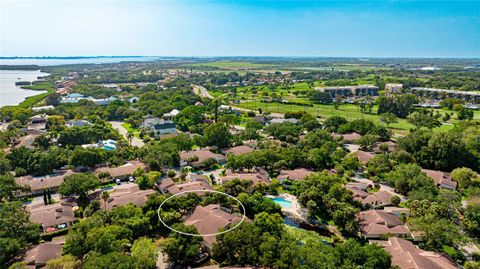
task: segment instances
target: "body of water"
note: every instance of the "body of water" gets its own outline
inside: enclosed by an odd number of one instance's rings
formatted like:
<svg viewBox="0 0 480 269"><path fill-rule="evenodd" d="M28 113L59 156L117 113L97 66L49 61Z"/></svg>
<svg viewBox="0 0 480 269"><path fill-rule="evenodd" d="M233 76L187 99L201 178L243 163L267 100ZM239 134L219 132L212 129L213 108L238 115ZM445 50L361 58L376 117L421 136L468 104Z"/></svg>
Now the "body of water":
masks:
<svg viewBox="0 0 480 269"><path fill-rule="evenodd" d="M92 58L44 58L46 59L38 58L28 58L6 59L0 59L0 65L27 65L50 66L62 65L81 64L96 64L113 63L117 63L125 61L143 61L152 61L159 60L159 57L123 57L119 58L105 57L106 58L98 57L94 57Z"/></svg>
<svg viewBox="0 0 480 269"><path fill-rule="evenodd" d="M49 75L48 73L40 72L39 70L35 71L11 70L0 70L0 107L8 105L17 105L28 97L40 94L47 91L39 91L33 90L23 89L19 86L15 86L15 82L22 81L35 81L40 77Z"/></svg>

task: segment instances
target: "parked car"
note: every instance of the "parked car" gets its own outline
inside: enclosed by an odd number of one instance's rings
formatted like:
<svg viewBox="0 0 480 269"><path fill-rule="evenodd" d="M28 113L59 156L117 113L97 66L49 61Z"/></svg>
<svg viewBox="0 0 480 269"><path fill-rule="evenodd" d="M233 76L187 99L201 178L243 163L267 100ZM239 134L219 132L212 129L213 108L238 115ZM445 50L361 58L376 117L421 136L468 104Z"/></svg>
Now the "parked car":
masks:
<svg viewBox="0 0 480 269"><path fill-rule="evenodd" d="M129 177L129 182L133 183L135 180L136 179L132 176Z"/></svg>
<svg viewBox="0 0 480 269"><path fill-rule="evenodd" d="M118 179L115 179L115 183L118 185L122 185L120 184L122 183L120 179L116 178Z"/></svg>

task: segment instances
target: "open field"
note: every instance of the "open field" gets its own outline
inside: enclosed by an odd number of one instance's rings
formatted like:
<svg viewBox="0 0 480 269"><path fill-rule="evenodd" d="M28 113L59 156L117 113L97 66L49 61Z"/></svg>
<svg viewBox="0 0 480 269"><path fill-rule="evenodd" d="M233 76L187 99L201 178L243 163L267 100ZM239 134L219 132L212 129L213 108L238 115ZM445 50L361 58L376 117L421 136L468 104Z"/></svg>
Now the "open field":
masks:
<svg viewBox="0 0 480 269"><path fill-rule="evenodd" d="M262 103L258 101L246 101L236 105L236 106L242 108L254 110L258 110L260 108L264 111L272 113L281 113L301 111L305 111L310 114L326 118L333 116L341 116L347 118L348 120L361 119L363 118L371 120L376 123L384 125L380 120L380 116L376 114L377 107L373 108L372 114L364 114L359 111L358 106L351 104L342 104L337 111L333 105L315 104L312 106L290 105L275 103ZM395 133L403 134L415 127L405 119L398 119L398 123L394 123L389 126ZM447 131L453 128L453 124L445 124L433 130L437 131ZM474 118L476 119L480 119L480 111L475 111ZM456 123L456 120L452 120L452 123Z"/></svg>
<svg viewBox="0 0 480 269"><path fill-rule="evenodd" d="M199 63L193 64L190 66L197 66L201 67L202 66L209 67L213 67L227 69L231 70L240 69L247 69L262 68L267 67L272 65L255 63L240 61L213 61L215 62Z"/></svg>

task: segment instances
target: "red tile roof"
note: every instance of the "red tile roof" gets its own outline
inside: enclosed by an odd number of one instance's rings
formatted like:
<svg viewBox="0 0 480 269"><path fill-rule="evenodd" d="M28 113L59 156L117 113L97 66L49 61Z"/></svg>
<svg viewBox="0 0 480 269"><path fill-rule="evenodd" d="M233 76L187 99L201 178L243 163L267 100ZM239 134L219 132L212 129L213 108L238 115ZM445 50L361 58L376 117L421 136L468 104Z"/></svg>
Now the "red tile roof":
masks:
<svg viewBox="0 0 480 269"><path fill-rule="evenodd" d="M390 253L392 257L392 264L402 269L449 269L460 268L455 263L451 261L445 256L438 253L422 250L409 241L391 236L387 241L374 241L371 243L375 243L383 247L386 251Z"/></svg>

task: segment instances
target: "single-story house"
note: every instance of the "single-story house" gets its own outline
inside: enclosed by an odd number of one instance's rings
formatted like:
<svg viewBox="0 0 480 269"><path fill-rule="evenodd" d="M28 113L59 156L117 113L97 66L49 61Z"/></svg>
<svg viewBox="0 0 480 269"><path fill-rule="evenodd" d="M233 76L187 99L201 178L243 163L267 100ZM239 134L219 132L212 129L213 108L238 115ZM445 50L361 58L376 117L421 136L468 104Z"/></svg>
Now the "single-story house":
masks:
<svg viewBox="0 0 480 269"><path fill-rule="evenodd" d="M40 244L28 249L22 258L21 262L24 262L28 268L44 268L48 261L61 257L63 245L63 243L47 242Z"/></svg>
<svg viewBox="0 0 480 269"><path fill-rule="evenodd" d="M313 171L308 169L302 168L297 168L293 170L281 170L279 175L277 176L278 182L282 183L286 180L296 181L301 180L302 180L311 174L315 172Z"/></svg>
<svg viewBox="0 0 480 269"><path fill-rule="evenodd" d="M367 206L371 208L377 208L392 205L391 200L391 199L394 195L391 193L387 191L379 191L377 192L371 193L366 197L361 200L361 203L365 206Z"/></svg>
<svg viewBox="0 0 480 269"><path fill-rule="evenodd" d="M194 209L193 213L185 218L185 225L193 225L197 229L200 234L205 235L213 234L217 233L219 229L228 227L237 223L241 221L242 217L238 215L230 213L224 210L220 205L215 204L211 204L206 206L198 206ZM203 243L206 248L210 249L213 245L216 240L216 236L212 235L213 236L203 236L204 241Z"/></svg>
<svg viewBox="0 0 480 269"><path fill-rule="evenodd" d="M423 171L428 177L432 178L435 183L437 187L446 189L455 190L457 186L457 182L452 180L451 175L447 173L440 171L426 169L422 169L422 173Z"/></svg>
<svg viewBox="0 0 480 269"><path fill-rule="evenodd" d="M59 229L64 229L69 227L73 225L75 218L73 210L76 205L69 202L65 202L61 201L60 203L50 204L52 205L36 204L31 206L27 206L26 209L29 213L29 218L31 222L36 223L41 225L42 232L46 233L55 231Z"/></svg>
<svg viewBox="0 0 480 269"><path fill-rule="evenodd" d="M341 137L344 142L351 143L355 142L361 139L363 136L355 132L342 134L337 133L333 132L331 135L335 138Z"/></svg>
<svg viewBox="0 0 480 269"><path fill-rule="evenodd" d="M268 118L261 114L257 115L252 119L255 121L262 124L263 125L265 125L269 122Z"/></svg>
<svg viewBox="0 0 480 269"><path fill-rule="evenodd" d="M286 122L290 123L295 124L299 122L299 120L294 118L274 118L270 120L270 124L282 123L286 123Z"/></svg>
<svg viewBox="0 0 480 269"><path fill-rule="evenodd" d="M144 163L140 161L132 160L121 166L115 167L100 167L96 169L95 169L94 173L98 176L99 174L104 172L108 172L110 176L110 178L123 178L131 175L138 169L145 169L145 166L146 167Z"/></svg>
<svg viewBox="0 0 480 269"><path fill-rule="evenodd" d="M145 190L141 190L137 184L126 184L128 185L123 185L116 187L113 191L109 193L109 197L106 202L106 209L109 210L118 207L126 205L131 203L137 206L142 207L146 204L149 196L155 194L155 190L149 189ZM105 201L100 198L99 200L101 208L105 208Z"/></svg>
<svg viewBox="0 0 480 269"><path fill-rule="evenodd" d="M34 196L43 195L43 191L50 188L51 192L56 192L60 186L64 181L64 177L73 174L73 170L63 170L56 173L46 176L38 177L34 177L29 175L15 178L17 184L30 187L30 191L26 193L16 193L20 196L27 194L31 194Z"/></svg>
<svg viewBox="0 0 480 269"><path fill-rule="evenodd" d="M352 153L353 154L355 154L360 162L361 163L364 165L372 158L375 156L375 153L368 152L360 150L357 151Z"/></svg>
<svg viewBox="0 0 480 269"><path fill-rule="evenodd" d="M193 181L181 183L177 183L173 182L173 180L169 178L165 178L167 179L164 179L160 182L159 187L160 191L164 194L170 194L174 195L182 192L189 191L197 191L199 192L195 192L198 196L202 196L206 194L207 193L203 191L205 190L214 190L214 189L208 182L203 180Z"/></svg>
<svg viewBox="0 0 480 269"><path fill-rule="evenodd" d="M401 269L455 269L460 267L444 255L439 253L424 250L419 248L409 241L395 237L391 237L386 241L371 240L370 243L377 244L386 250L392 257L392 265L397 266Z"/></svg>
<svg viewBox="0 0 480 269"><path fill-rule="evenodd" d="M256 168L258 169L254 169L254 171L250 172L235 172L229 169L226 172L225 176L219 178L219 183L222 184L230 180L236 179L237 178L243 180L247 180L252 181L253 185L256 185L261 183L266 184L270 184L270 180L268 172L265 169L261 168Z"/></svg>
<svg viewBox="0 0 480 269"><path fill-rule="evenodd" d="M203 149L198 149L200 150L196 150L180 152L180 166L185 166L190 165L194 167L203 167L211 158L216 163L223 163L226 161L226 157L223 155L214 153L209 150Z"/></svg>
<svg viewBox="0 0 480 269"><path fill-rule="evenodd" d="M66 126L69 127L78 127L89 126L93 124L89 122L89 121L81 119L77 120L70 120L66 122Z"/></svg>
<svg viewBox="0 0 480 269"><path fill-rule="evenodd" d="M225 150L224 151L225 155L231 154L236 156L252 152L254 150L250 147L245 145L239 145L241 146L237 146L229 148Z"/></svg>
<svg viewBox="0 0 480 269"><path fill-rule="evenodd" d="M407 237L410 233L407 226L396 216L390 213L386 212L382 210L368 210L366 211L362 211L357 214L357 221L359 224L361 232L366 239L378 239L387 234L400 237Z"/></svg>

